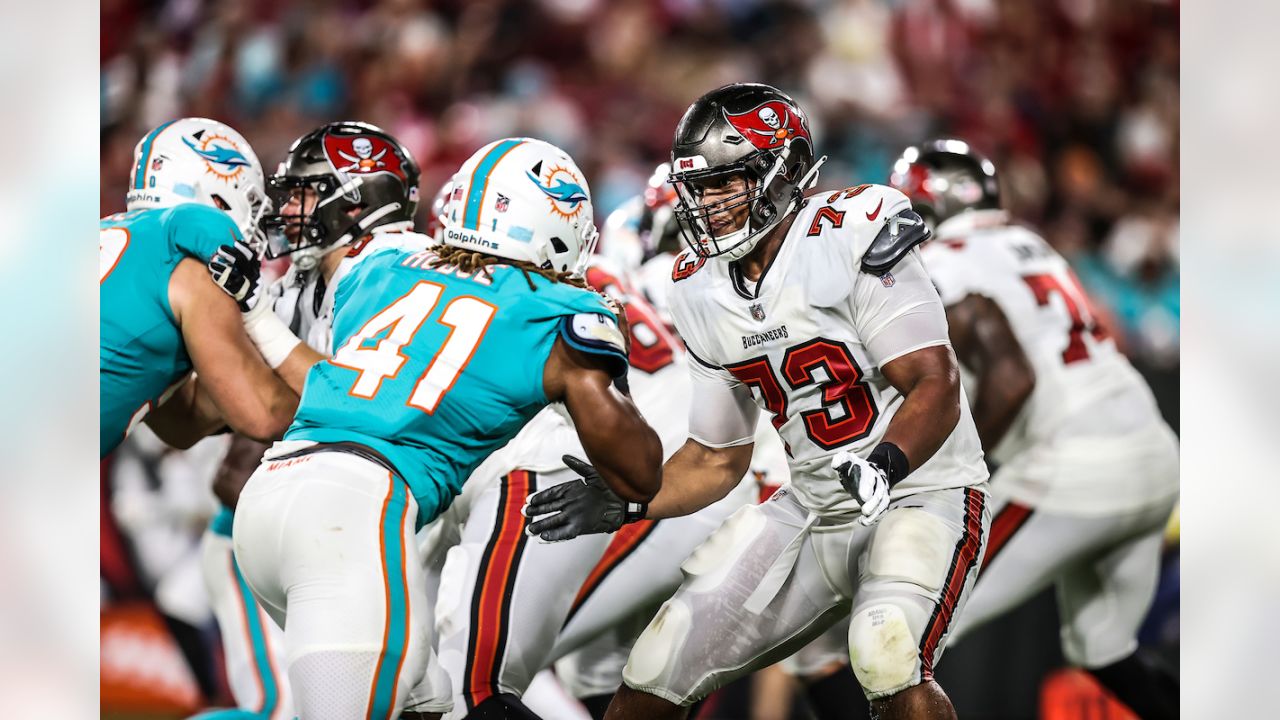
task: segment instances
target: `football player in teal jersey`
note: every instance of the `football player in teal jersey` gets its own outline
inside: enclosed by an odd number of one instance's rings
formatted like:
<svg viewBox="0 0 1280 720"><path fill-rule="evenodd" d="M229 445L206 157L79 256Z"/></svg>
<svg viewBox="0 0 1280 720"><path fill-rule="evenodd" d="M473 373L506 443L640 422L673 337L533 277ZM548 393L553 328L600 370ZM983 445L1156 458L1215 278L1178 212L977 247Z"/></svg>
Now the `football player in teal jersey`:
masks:
<svg viewBox="0 0 1280 720"><path fill-rule="evenodd" d="M253 342L237 303L212 280L206 263L231 262L233 250L257 261L243 238L254 236L265 205L261 165L243 136L224 124L205 119L189 118L166 123L149 132L137 146L126 212L102 219L100 226L100 455L111 452L137 423L144 420L166 442L182 448L225 425L257 438L279 437L292 418L304 372L319 356L269 326L269 343ZM291 375L295 378L293 389L280 378Z"/></svg>
<svg viewBox="0 0 1280 720"><path fill-rule="evenodd" d="M274 206L261 223L267 236L266 258L289 256L289 271L265 289L259 302L270 307L277 317L314 350L330 353L335 274L351 246L377 234L411 231L418 204L419 170L408 149L390 134L368 123L345 121L325 124L306 133L292 143L278 172L267 179L267 193ZM209 600L221 632L226 677L237 709L204 712L191 720L242 720L248 716L268 720L292 717L292 694L287 680L283 633L253 599L232 556L233 510L244 482L257 468L267 445L236 435L214 480L214 492L224 504L202 539L201 564ZM345 171L340 181L329 161L327 146L336 143L355 158L357 145L382 162L373 162L366 172ZM224 281L237 288L252 280L238 276L242 269L232 266Z"/></svg>
<svg viewBox="0 0 1280 720"><path fill-rule="evenodd" d="M603 297L585 288L580 275L596 239L589 190L578 168L565 152L538 140L514 138L490 143L463 164L443 211L444 245L416 233L382 233L353 244L335 275L333 357L311 369L295 421L283 440L271 448L240 494L232 532L236 560L257 601L285 628L289 673L298 716L309 718L421 717L450 709L450 685L432 652L432 624L414 532L448 506L471 471L548 403L563 402L602 481L628 502L619 512L639 513L658 488L661 443L624 393L627 356L625 331ZM330 171L311 181L345 187L363 172L397 172L393 154L348 140L325 143ZM519 544L502 547L504 555L519 553ZM524 525L517 506L509 523Z"/></svg>

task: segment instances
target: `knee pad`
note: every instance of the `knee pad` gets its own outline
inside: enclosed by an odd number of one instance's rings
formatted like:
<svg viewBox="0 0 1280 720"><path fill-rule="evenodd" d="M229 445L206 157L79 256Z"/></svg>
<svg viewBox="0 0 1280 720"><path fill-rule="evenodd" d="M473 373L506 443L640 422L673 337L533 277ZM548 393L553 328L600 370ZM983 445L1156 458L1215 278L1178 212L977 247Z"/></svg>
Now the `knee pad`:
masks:
<svg viewBox="0 0 1280 720"><path fill-rule="evenodd" d="M623 679L630 686L643 688L652 686L665 680L671 669L671 664L686 641L691 624L691 614L689 608L677 598L666 602L640 636L633 647L623 672Z"/></svg>
<svg viewBox="0 0 1280 720"><path fill-rule="evenodd" d="M849 647L852 669L868 698L874 699L895 693L918 683L919 661L917 643L902 609L892 604L883 603L868 606L854 615L851 620L849 634Z"/></svg>

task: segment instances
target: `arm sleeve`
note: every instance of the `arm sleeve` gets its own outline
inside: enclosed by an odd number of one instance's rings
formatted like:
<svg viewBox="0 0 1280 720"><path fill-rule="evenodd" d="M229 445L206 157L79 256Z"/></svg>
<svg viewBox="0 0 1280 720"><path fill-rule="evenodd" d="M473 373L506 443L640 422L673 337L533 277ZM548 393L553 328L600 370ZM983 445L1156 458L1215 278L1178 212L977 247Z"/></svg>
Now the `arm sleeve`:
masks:
<svg viewBox="0 0 1280 720"><path fill-rule="evenodd" d="M919 257L918 251L914 250L896 265L890 274L881 278L860 272L854 284L855 327L871 358L881 367L895 359L911 352L928 347L949 344L949 340L944 307Z"/></svg>
<svg viewBox="0 0 1280 720"><path fill-rule="evenodd" d="M753 443L760 409L754 402L749 389L737 381L725 370L710 365L691 355L689 361L692 388L689 421L689 436L701 444L715 448L738 446Z"/></svg>

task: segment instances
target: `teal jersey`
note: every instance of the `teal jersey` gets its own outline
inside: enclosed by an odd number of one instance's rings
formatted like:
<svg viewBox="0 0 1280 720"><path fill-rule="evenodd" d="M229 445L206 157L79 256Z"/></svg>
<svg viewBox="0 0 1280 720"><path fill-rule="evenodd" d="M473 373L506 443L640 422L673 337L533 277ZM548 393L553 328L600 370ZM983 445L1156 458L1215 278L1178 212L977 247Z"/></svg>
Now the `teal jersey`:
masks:
<svg viewBox="0 0 1280 720"><path fill-rule="evenodd" d="M543 368L558 335L582 350L604 356L614 374L625 373L626 360L614 319L600 294L529 274L536 291L520 270L504 265L492 267L492 276L469 277L448 268L432 269L425 266L434 257L421 235L403 234L423 241L409 248L389 234L365 248L348 270L341 269L334 300L334 357L313 367L307 377L297 414L284 439L323 442L353 441L372 448L391 461L418 501L420 527L446 509L474 468L517 433L548 401L543 388ZM591 327L599 328L593 341Z"/></svg>
<svg viewBox="0 0 1280 720"><path fill-rule="evenodd" d="M168 299L170 276L180 261L187 256L206 263L219 246L239 240L240 233L227 213L205 205L182 204L171 208L138 210L102 218L100 225L100 455L106 455L122 441L130 427L158 404L165 392L193 368Z"/></svg>

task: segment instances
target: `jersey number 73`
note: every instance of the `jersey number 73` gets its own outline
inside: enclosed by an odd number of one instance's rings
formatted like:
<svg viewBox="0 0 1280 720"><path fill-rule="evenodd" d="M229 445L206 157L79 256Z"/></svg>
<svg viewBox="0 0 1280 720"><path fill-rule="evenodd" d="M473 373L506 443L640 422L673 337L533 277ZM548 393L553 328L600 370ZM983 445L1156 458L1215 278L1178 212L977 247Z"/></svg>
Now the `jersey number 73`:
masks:
<svg viewBox="0 0 1280 720"><path fill-rule="evenodd" d="M786 351L780 365L782 376L793 391L817 383L822 391L820 407L801 413L807 435L817 446L830 450L865 437L871 430L879 413L861 370L845 343L818 338L790 348ZM789 419L788 396L767 356L762 356L724 367L741 382L759 391L766 407L773 416L771 422L779 430ZM817 373L820 368L826 377L821 380Z"/></svg>
<svg viewBox="0 0 1280 720"><path fill-rule="evenodd" d="M340 347L329 361L333 365L359 372L349 395L372 400L385 379L394 379L409 358L400 351L410 342L437 306L445 286L429 281L419 281L412 289L378 313ZM418 380L405 404L432 414L472 357L498 308L492 304L473 296L460 296L446 304L437 321L450 328L449 334ZM370 348L365 344L386 333Z"/></svg>

